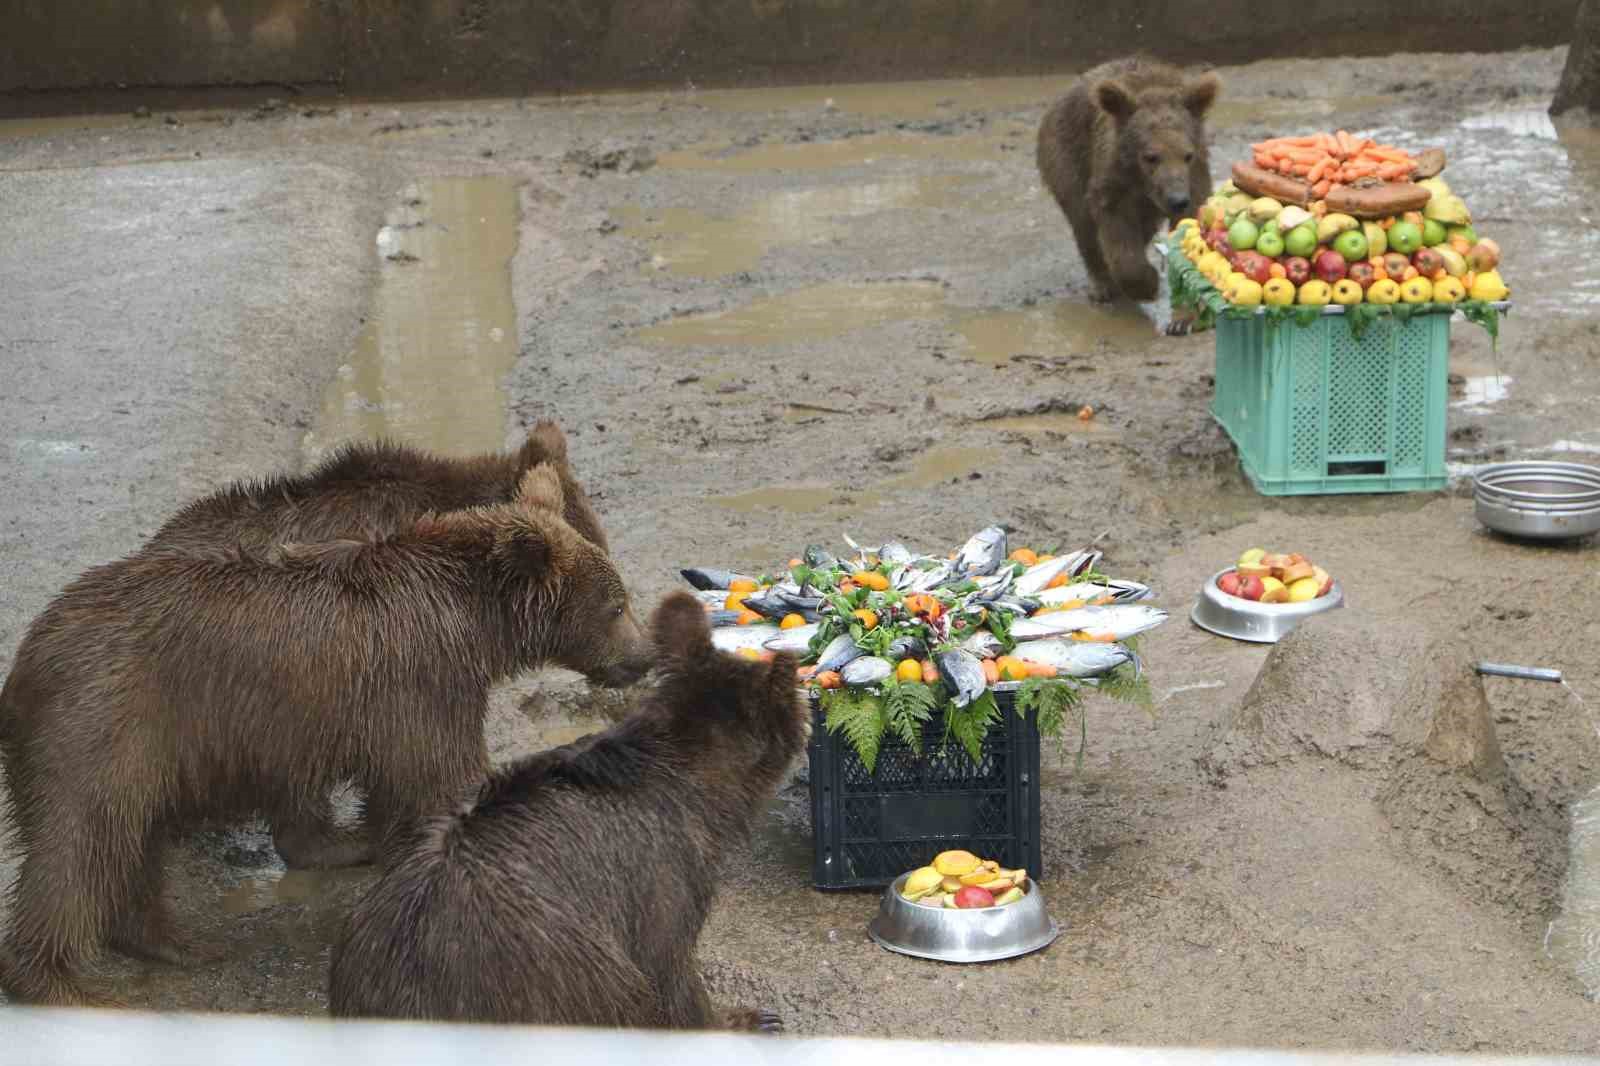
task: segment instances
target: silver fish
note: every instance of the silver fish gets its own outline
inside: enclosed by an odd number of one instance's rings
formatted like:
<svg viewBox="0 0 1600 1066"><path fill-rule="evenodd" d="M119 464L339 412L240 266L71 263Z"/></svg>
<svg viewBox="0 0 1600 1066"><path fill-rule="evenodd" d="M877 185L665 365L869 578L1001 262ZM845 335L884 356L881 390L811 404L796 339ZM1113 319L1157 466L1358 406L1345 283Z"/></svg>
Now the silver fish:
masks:
<svg viewBox="0 0 1600 1066"><path fill-rule="evenodd" d="M1076 599L1089 601L1108 594L1117 602L1133 602L1148 598L1152 595L1152 590L1147 586L1136 582L1112 579L1102 582L1079 582L1057 588L1047 589L1037 595L1043 604L1057 604Z"/></svg>
<svg viewBox="0 0 1600 1066"><path fill-rule="evenodd" d="M1014 572L1008 568L999 573L988 577L979 578L974 581L980 588L969 598L969 602L992 602L1010 589L1015 579Z"/></svg>
<svg viewBox="0 0 1600 1066"><path fill-rule="evenodd" d="M803 653L820 627L820 622L794 627L781 631L779 635L766 641L762 646L768 650L778 652Z"/></svg>
<svg viewBox="0 0 1600 1066"><path fill-rule="evenodd" d="M889 645L887 651L890 658L897 660L910 657L922 658L925 653L925 645L917 636L906 635L897 638Z"/></svg>
<svg viewBox="0 0 1600 1066"><path fill-rule="evenodd" d="M686 568L679 571L685 580L695 588L700 590L727 589L736 580L752 580L754 579L729 571L711 568Z"/></svg>
<svg viewBox="0 0 1600 1066"><path fill-rule="evenodd" d="M803 553L802 558L807 566L812 569L831 569L837 565L837 559L825 549L817 545L808 545Z"/></svg>
<svg viewBox="0 0 1600 1066"><path fill-rule="evenodd" d="M1089 606L1054 612L1016 621L1012 626L1011 633L1014 639L1031 639L1080 631L1111 635L1116 640L1122 640L1160 625L1167 620L1168 613L1163 609L1143 604L1114 604L1107 606Z"/></svg>
<svg viewBox="0 0 1600 1066"><path fill-rule="evenodd" d="M880 547L878 553L880 560L891 565L907 565L914 561L916 557L914 553L902 543L895 541L889 541Z"/></svg>
<svg viewBox="0 0 1600 1066"><path fill-rule="evenodd" d="M959 647L977 656L981 659L993 657L1003 650L1004 646L998 637L987 629L980 629L961 642Z"/></svg>
<svg viewBox="0 0 1600 1066"><path fill-rule="evenodd" d="M1035 595L1043 591L1049 583L1062 574L1071 572L1074 561L1073 556L1058 556L1047 561L1027 568L1015 581L1014 588L1017 593L1028 596Z"/></svg>
<svg viewBox="0 0 1600 1066"><path fill-rule="evenodd" d="M966 577L985 576L994 573L1005 559L1007 541L1005 531L997 526L990 526L978 532L963 546L958 555L955 568L958 573Z"/></svg>
<svg viewBox="0 0 1600 1066"><path fill-rule="evenodd" d="M770 619L779 620L786 615L793 612L793 608L775 590L768 588L746 595L742 601L744 606Z"/></svg>
<svg viewBox="0 0 1600 1066"><path fill-rule="evenodd" d="M865 685L878 683L888 678L894 671L894 666L886 659L874 656L864 656L855 659L843 666L840 672L842 680L849 685Z"/></svg>
<svg viewBox="0 0 1600 1066"><path fill-rule="evenodd" d="M704 605L721 609L726 600L730 590L724 588L704 590L696 590L690 593L695 599Z"/></svg>
<svg viewBox="0 0 1600 1066"><path fill-rule="evenodd" d="M736 652L746 649L761 651L765 642L779 635L782 631L775 625L753 624L749 625L721 627L712 630L711 639L714 646L726 652Z"/></svg>
<svg viewBox="0 0 1600 1066"><path fill-rule="evenodd" d="M837 636L824 647L816 664L818 672L840 669L844 665L866 654L865 650L856 645L848 633Z"/></svg>
<svg viewBox="0 0 1600 1066"><path fill-rule="evenodd" d="M1063 557L1071 561L1066 571L1070 576L1076 576L1092 569L1104 557L1102 552L1091 549L1088 549L1070 553Z"/></svg>
<svg viewBox="0 0 1600 1066"><path fill-rule="evenodd" d="M987 682L979 659L970 652L957 648L937 653L935 657L940 677L952 694L952 702L958 707L963 707L982 695L987 688Z"/></svg>
<svg viewBox="0 0 1600 1066"><path fill-rule="evenodd" d="M941 586L953 576L954 570L950 562L941 562L930 569L917 572L917 576L913 578L907 587L912 591L923 592L928 592Z"/></svg>
<svg viewBox="0 0 1600 1066"><path fill-rule="evenodd" d="M1011 653L1019 659L1054 666L1060 674L1073 677L1089 677L1104 674L1127 662L1134 661L1132 652L1120 644L1052 639L1019 642Z"/></svg>
<svg viewBox="0 0 1600 1066"><path fill-rule="evenodd" d="M737 625L741 612L732 610L718 609L707 613L709 624L714 628L719 627Z"/></svg>

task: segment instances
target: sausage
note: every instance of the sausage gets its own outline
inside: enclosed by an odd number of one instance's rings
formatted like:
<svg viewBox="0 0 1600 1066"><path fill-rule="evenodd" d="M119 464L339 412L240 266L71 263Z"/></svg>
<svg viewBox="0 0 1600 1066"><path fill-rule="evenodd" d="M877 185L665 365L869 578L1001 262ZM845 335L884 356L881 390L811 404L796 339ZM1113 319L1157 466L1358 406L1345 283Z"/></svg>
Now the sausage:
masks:
<svg viewBox="0 0 1600 1066"><path fill-rule="evenodd" d="M1309 184L1296 178L1278 174L1252 164L1235 162L1232 168L1232 178L1236 187L1250 195L1271 197L1285 204L1308 206L1311 200L1311 188Z"/></svg>
<svg viewBox="0 0 1600 1066"><path fill-rule="evenodd" d="M1431 190L1410 182L1382 182L1369 185L1333 186L1325 198L1328 210L1347 214L1356 218L1376 219L1398 215L1408 211L1422 210L1431 198Z"/></svg>

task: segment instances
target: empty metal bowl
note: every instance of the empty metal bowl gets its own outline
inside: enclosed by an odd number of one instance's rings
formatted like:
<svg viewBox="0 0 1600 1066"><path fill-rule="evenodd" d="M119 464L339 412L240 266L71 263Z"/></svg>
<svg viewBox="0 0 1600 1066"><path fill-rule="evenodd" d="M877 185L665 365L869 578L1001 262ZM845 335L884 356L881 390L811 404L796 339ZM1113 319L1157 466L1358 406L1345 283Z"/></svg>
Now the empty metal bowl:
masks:
<svg viewBox="0 0 1600 1066"><path fill-rule="evenodd" d="M1475 515L1486 527L1508 535L1532 539L1557 540L1585 536L1600 530L1600 468L1581 464L1546 461L1522 461L1487 465L1474 473Z"/></svg>
<svg viewBox="0 0 1600 1066"><path fill-rule="evenodd" d="M1306 617L1343 606L1342 585L1336 579L1327 595L1314 600L1298 603L1261 603L1229 595L1216 586L1217 579L1231 567L1214 573L1204 584L1199 597L1191 611L1191 620L1197 625L1213 633L1239 640L1262 643L1276 643Z"/></svg>
<svg viewBox="0 0 1600 1066"><path fill-rule="evenodd" d="M925 906L905 900L900 894L908 873L897 878L883 893L878 914L868 924L869 935L883 948L910 956L954 963L974 963L996 961L1024 955L1048 946L1060 933L1057 924L1047 915L1042 893L1031 877L1027 880L1022 899L1003 906L967 910Z"/></svg>

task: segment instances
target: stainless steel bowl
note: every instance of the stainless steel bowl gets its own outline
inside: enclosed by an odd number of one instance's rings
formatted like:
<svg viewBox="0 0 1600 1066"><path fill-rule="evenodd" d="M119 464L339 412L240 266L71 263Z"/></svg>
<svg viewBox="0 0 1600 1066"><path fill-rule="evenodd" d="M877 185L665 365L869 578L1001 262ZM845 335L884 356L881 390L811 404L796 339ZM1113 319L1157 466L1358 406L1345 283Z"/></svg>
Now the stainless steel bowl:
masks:
<svg viewBox="0 0 1600 1066"><path fill-rule="evenodd" d="M1265 604L1229 595L1217 587L1216 580L1231 567L1214 573L1204 584L1199 597L1191 611L1191 620L1197 625L1213 633L1239 640L1262 643L1276 643L1306 617L1343 606L1342 585L1336 580L1326 596L1306 602Z"/></svg>
<svg viewBox="0 0 1600 1066"><path fill-rule="evenodd" d="M905 900L900 893L908 873L897 878L883 893L878 914L869 922L868 931L873 940L886 949L911 956L953 963L974 963L996 961L1024 955L1048 946L1059 934L1058 926L1046 913L1042 892L1031 878L1027 880L1023 898L1005 906L967 910L928 907Z"/></svg>
<svg viewBox="0 0 1600 1066"><path fill-rule="evenodd" d="M1571 539L1600 531L1600 468L1583 464L1546 461L1519 461L1487 465L1474 473L1475 515L1486 527L1511 536L1543 540Z"/></svg>

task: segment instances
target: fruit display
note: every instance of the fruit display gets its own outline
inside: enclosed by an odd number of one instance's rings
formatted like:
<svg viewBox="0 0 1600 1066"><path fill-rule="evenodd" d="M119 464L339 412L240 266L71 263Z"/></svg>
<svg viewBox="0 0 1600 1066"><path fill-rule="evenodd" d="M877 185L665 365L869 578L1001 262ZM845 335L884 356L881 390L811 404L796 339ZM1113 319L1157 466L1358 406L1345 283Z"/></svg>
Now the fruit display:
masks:
<svg viewBox="0 0 1600 1066"><path fill-rule="evenodd" d="M910 871L899 893L906 900L927 907L957 909L979 909L1008 905L1023 898L1027 890L1027 874L1025 870L1007 870L994 860L984 860L963 849L941 852L930 865Z"/></svg>
<svg viewBox="0 0 1600 1066"><path fill-rule="evenodd" d="M1006 531L992 525L944 557L914 551L897 541L865 548L846 537L852 553L842 558L815 544L789 561L786 574L746 576L720 569L691 568L681 571L711 613L713 643L724 651L757 659L788 651L801 659L799 682L821 698L829 731L843 729L871 772L882 737L889 731L920 750L922 725L942 710L946 728L977 761L984 733L1000 713L993 696L998 687L1016 691L1018 713L1037 712L1040 732L1059 734L1066 713L1076 707L1083 685L1116 697L1142 698L1140 663L1129 641L1167 620L1167 611L1140 601L1152 595L1148 585L1109 577L1098 569L1103 553L1091 548L1059 554L1009 546Z"/></svg>
<svg viewBox="0 0 1600 1066"><path fill-rule="evenodd" d="M1333 579L1327 572L1300 554L1270 553L1260 548L1252 548L1241 554L1234 567L1216 578L1217 587L1227 595L1267 604L1308 602L1328 595L1333 586Z"/></svg>
<svg viewBox="0 0 1600 1066"><path fill-rule="evenodd" d="M1438 175L1444 168L1443 151L1431 150L1414 157L1397 148L1343 132L1277 139L1254 144L1252 162L1235 164L1232 179L1223 182L1192 219L1183 219L1173 227L1173 237L1195 270L1233 306L1448 305L1505 301L1510 291L1501 274L1499 244L1476 233L1465 201Z"/></svg>

